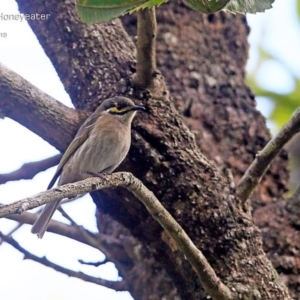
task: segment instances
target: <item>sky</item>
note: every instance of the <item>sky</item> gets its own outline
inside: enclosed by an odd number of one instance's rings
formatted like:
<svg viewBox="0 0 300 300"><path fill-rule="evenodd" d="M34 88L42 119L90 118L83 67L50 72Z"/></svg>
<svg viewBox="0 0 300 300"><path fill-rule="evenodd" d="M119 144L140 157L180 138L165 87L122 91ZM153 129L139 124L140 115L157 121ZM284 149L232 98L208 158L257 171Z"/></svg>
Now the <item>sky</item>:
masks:
<svg viewBox="0 0 300 300"><path fill-rule="evenodd" d="M29 260L23 260L23 255L5 243L0 246L0 267L1 299L45 300L90 299L107 299L126 300L133 298L126 292L117 292L75 279L66 276ZM263 46L276 56L280 57L281 64L269 62L257 73L262 86L278 92L287 91L293 87L291 79L286 69L290 69L300 76L300 62L299 58L300 40L300 32L295 13L295 0L276 0L273 9L263 14L248 16L248 20L251 27L250 42L250 57L247 68L250 71L254 69L257 61L257 49L258 43L262 42ZM0 20L0 62L19 74L36 86L56 99L69 106L73 106L49 60L44 53L35 36L26 22ZM78 258L88 261L99 261L105 257L96 250L47 232L43 239L39 240L30 233L30 226L24 225L14 236L25 248L40 256L46 255L48 259L74 270L81 270L91 275L113 280L119 280L117 271L111 263L99 267L83 266L77 263ZM42 139L19 124L9 119L0 119L0 173L6 173L19 168L23 163L40 160L55 155L58 151ZM55 167L35 176L33 180L23 180L0 185L0 203L9 203L45 190L55 171ZM65 210L81 225L92 231L97 231L95 220L95 206L88 196L66 205ZM14 0L0 0L0 13L11 14L18 14L17 6ZM269 116L272 105L269 100L261 99L258 106L265 116ZM17 224L12 221L0 219L0 230L5 234ZM56 212L55 219L64 221L60 214Z"/></svg>
<svg viewBox="0 0 300 300"><path fill-rule="evenodd" d="M275 92L281 94L287 94L294 90L295 83L291 73L300 78L300 61L299 57L300 41L300 29L296 6L296 0L274 0L273 9L269 10L265 13L253 15L247 15L247 20L251 28L251 33L249 37L250 49L247 69L250 73L254 71L258 60L258 53L257 49L259 43L268 54L276 57L276 60L269 59L262 64L261 68L257 70L256 75L257 80L263 89ZM258 108L267 118L271 113L274 104L268 99L260 97L256 97ZM274 135L280 129L269 120L267 123Z"/></svg>

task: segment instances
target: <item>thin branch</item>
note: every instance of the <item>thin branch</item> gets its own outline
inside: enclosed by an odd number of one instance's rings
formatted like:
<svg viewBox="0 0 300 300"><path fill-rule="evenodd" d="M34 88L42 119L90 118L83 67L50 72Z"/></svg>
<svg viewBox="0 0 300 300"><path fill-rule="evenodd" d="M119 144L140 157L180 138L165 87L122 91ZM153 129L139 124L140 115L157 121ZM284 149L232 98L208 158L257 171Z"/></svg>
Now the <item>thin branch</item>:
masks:
<svg viewBox="0 0 300 300"><path fill-rule="evenodd" d="M73 109L66 106L40 90L15 72L9 69L0 63L0 109L3 114L21 124L44 139L59 150L64 151L69 144L78 129L82 123L87 117L89 113L82 111Z"/></svg>
<svg viewBox="0 0 300 300"><path fill-rule="evenodd" d="M38 215L42 210L42 208L35 213L36 214L27 213L27 212L25 213L20 216L14 215L6 217L8 219L18 222L18 224L10 231L6 234L7 238L11 236L25 224L33 224L36 220ZM0 245L2 244L3 240L0 240ZM3 206L2 202L1 204L0 202L0 207ZM30 220L28 223L28 219ZM23 220L27 220L27 222L25 221Z"/></svg>
<svg viewBox="0 0 300 300"><path fill-rule="evenodd" d="M65 198L71 198L75 197L79 194L83 194L94 191L100 189L113 187L117 186L111 179L111 181L94 178L93 179L89 178L89 179L75 183L68 184L54 188L27 198L15 202L10 204L0 206L0 218L8 216L12 214L20 214L30 209L32 209L51 202L57 200L61 200ZM117 172L113 175L106 175L110 178L116 180Z"/></svg>
<svg viewBox="0 0 300 300"><path fill-rule="evenodd" d="M47 229L48 232L50 232L61 235L94 248L100 251L106 256L106 260L114 263L116 267L121 273L125 272L128 267L123 264L119 259L120 257L125 258L127 262L131 260L124 248L124 243L117 238L101 233L93 233L81 226L72 226L59 222L60 221L51 220ZM25 224L32 224L37 220L37 215L26 212L20 215L12 215L5 218Z"/></svg>
<svg viewBox="0 0 300 300"><path fill-rule="evenodd" d="M9 181L14 181L24 179L31 179L37 174L40 172L44 171L58 164L60 160L62 154L58 154L56 155L43 160L27 163L23 164L19 169L9 173L4 174L0 174L0 184L3 184Z"/></svg>
<svg viewBox="0 0 300 300"><path fill-rule="evenodd" d="M183 229L161 204L151 191L146 188L141 181L134 177L131 173L123 172L107 175L105 180L98 178L89 178L85 180L74 183L61 186L59 188L53 189L11 204L0 207L0 216L5 216L12 213L19 213L37 206L67 197L74 197L76 194L89 192L101 189L121 186L126 188L134 194L146 207L150 213L162 226L166 231L174 240L177 244L178 248L182 251L191 264L194 269L199 276L201 284L207 292L214 299L222 300L228 299L232 299L232 295L228 287L223 284L199 249L195 246Z"/></svg>
<svg viewBox="0 0 300 300"><path fill-rule="evenodd" d="M250 166L241 179L237 186L237 195L241 200L244 205L254 189L260 181L265 172L269 165L283 147L294 135L300 131L300 109L297 109L291 119L287 122L276 136L269 141L262 151L257 154L255 159Z"/></svg>
<svg viewBox="0 0 300 300"><path fill-rule="evenodd" d="M60 204L59 207L57 209L62 215L64 217L72 224L70 225L74 225L78 226L78 225L65 211Z"/></svg>
<svg viewBox="0 0 300 300"><path fill-rule="evenodd" d="M14 233L24 225L25 224L19 223L18 222L17 226L7 233L5 236L8 237L12 236L13 232ZM0 239L0 247L4 241L3 239Z"/></svg>
<svg viewBox="0 0 300 300"><path fill-rule="evenodd" d="M24 259L29 259L51 268L68 276L74 277L89 282L109 288L118 291L126 291L127 289L126 284L124 280L120 281L113 281L107 280L100 278L93 277L82 272L76 272L72 270L65 268L50 261L45 257L39 257L31 253L25 249L15 240L11 237L7 237L0 232L0 237L6 242L22 253L24 254Z"/></svg>
<svg viewBox="0 0 300 300"><path fill-rule="evenodd" d="M72 226L59 222L60 221L51 220L47 229L48 232L50 232L61 235L94 248L100 251L105 255L107 260L112 262L116 265L117 269L122 271L124 267L121 262L115 259L115 253L114 248L117 252L119 257L125 257L130 260L125 250L122 242L118 239L109 235L101 233L93 233L81 226ZM38 215L25 212L20 215L12 215L5 218L16 221L25 224L33 224L36 220Z"/></svg>
<svg viewBox="0 0 300 300"><path fill-rule="evenodd" d="M222 300L233 299L232 294L227 286L223 284L200 250L195 245L183 229L171 215L162 205L152 192L147 189L140 180L136 178L130 173L128 173L130 181L130 184L126 186L122 185L134 194L145 206L154 219L156 219L166 231L174 240L179 248L187 258L198 275L202 285L208 294L215 300Z"/></svg>
<svg viewBox="0 0 300 300"><path fill-rule="evenodd" d="M156 49L155 45L157 30L155 7L148 9L142 9L138 11L137 16L137 70L134 79L136 85L142 88L146 88L151 85L156 71Z"/></svg>
<svg viewBox="0 0 300 300"><path fill-rule="evenodd" d="M55 220L51 220L48 227L47 231L64 236L82 243L97 249L104 253L108 257L107 252L103 246L105 243L111 245L116 245L119 249L121 245L119 240L111 236L100 233L94 233L88 230L81 226L72 226ZM29 212L25 212L20 215L14 215L6 216L7 219L13 220L19 222L23 224L27 224L32 225L36 220L38 216L37 214L27 213Z"/></svg>
<svg viewBox="0 0 300 300"><path fill-rule="evenodd" d="M111 262L105 258L104 260L97 262L86 262L80 259L79 258L78 262L85 265L95 266L96 267L106 264L107 262Z"/></svg>

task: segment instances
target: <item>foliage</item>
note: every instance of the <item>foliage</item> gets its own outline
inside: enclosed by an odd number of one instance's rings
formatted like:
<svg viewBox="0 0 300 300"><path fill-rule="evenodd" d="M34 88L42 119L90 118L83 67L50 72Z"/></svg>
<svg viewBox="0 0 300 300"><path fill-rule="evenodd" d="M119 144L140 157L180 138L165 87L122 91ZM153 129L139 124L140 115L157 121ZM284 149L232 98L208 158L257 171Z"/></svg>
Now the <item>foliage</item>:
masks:
<svg viewBox="0 0 300 300"><path fill-rule="evenodd" d="M263 34L261 38L258 51L259 57L256 65L253 71L248 74L248 83L255 95L259 98L260 96L268 98L274 105L274 107L269 118L276 126L275 131L278 131L290 118L300 104L300 75L291 69L292 62L289 57L282 57L272 53L277 53L271 49L266 49L262 44L266 36ZM257 76L265 63L271 63L269 62L275 63L280 66L282 70L288 74L290 78L292 89L286 92L279 92L275 89L267 89ZM274 82L274 75L272 71L268 71L263 74L276 88L276 82ZM298 25L299 27L300 15L300 0L295 1L296 6L294 11L297 11L298 21ZM278 48L283 44L282 38L278 35ZM293 46L291 45L285 44L286 49ZM288 31L292 32L292 29L287 27ZM290 61L290 66L285 62Z"/></svg>
<svg viewBox="0 0 300 300"><path fill-rule="evenodd" d="M273 8L272 7L272 3L276 0L246 0L248 1L240 0L231 0L228 5L227 5L225 10L234 13L243 13L241 14L252 13L263 12L267 9Z"/></svg>
<svg viewBox="0 0 300 300"><path fill-rule="evenodd" d="M262 43L265 39L264 33L261 37L259 48L258 50L259 56L256 66L252 72L248 74L247 82L256 96L258 102L260 101L260 97L265 97L273 104L273 108L269 116L269 120L275 125L275 133L291 118L291 116L300 105L300 73L293 70L293 59L287 55L288 51L286 51L280 56L271 48L267 49L263 47ZM277 89L266 88L257 75L266 63L275 63L281 67L282 72L288 73L291 89L285 92L281 92ZM299 183L300 177L299 169L300 170L299 148L300 138L299 134L286 147L289 157L290 176L289 183L289 194L291 195ZM294 19L297 21L290 24L295 27L300 25L300 0L295 0L293 4L295 5L293 11L295 15L293 16L288 16L289 20ZM288 44L278 33L278 47L284 46L287 50L298 47L292 44ZM274 79L274 75L271 70L267 70L263 74L272 85L276 87L277 82ZM295 29L289 27L285 24L284 32L288 35L292 35L292 42L298 37L293 34ZM270 30L275 30L272 26ZM269 20L265 23L270 24Z"/></svg>
<svg viewBox="0 0 300 300"><path fill-rule="evenodd" d="M300 104L300 78L295 74L283 63L281 63L280 59L264 51L260 45L259 53L260 51L260 57L254 72L248 74L248 83L257 97L265 97L271 100L274 104L274 108L271 113L269 118L276 126L276 132L289 120L291 116ZM263 88L262 83L257 79L256 75L264 63L269 61L274 61L279 62L282 67L290 74L294 84L294 89L289 93L279 93ZM272 80L272 74L270 74L270 80Z"/></svg>
<svg viewBox="0 0 300 300"><path fill-rule="evenodd" d="M141 9L150 8L154 6L158 6L168 1L166 0L76 0L76 4L77 12L82 21L89 24L96 23L106 22L123 15L127 13L131 13ZM276 0L197 0L182 0L185 4L194 10L204 13L210 14L222 10L228 11L232 13L251 13L262 12L272 7L272 3Z"/></svg>

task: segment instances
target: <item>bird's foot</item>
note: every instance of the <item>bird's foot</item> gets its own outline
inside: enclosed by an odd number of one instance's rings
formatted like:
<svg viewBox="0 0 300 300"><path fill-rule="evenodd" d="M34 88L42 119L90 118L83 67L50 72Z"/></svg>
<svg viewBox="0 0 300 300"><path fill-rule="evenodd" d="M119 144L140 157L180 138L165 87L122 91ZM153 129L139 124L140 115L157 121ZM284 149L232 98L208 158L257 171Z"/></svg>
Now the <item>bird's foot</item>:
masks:
<svg viewBox="0 0 300 300"><path fill-rule="evenodd" d="M100 173L88 171L86 173L95 177L98 177L104 180L108 179L107 178L107 174L105 173Z"/></svg>

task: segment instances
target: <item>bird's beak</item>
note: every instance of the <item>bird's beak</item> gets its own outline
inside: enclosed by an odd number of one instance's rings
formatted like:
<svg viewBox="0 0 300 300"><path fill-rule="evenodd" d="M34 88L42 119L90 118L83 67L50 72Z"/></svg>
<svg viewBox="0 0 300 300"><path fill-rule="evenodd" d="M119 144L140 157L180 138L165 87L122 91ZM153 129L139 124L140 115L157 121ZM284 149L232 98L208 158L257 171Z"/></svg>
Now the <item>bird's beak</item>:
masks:
<svg viewBox="0 0 300 300"><path fill-rule="evenodd" d="M133 105L135 106L132 106L130 110L133 111L137 111L138 110L142 111L146 111L146 108L142 106L137 105Z"/></svg>

